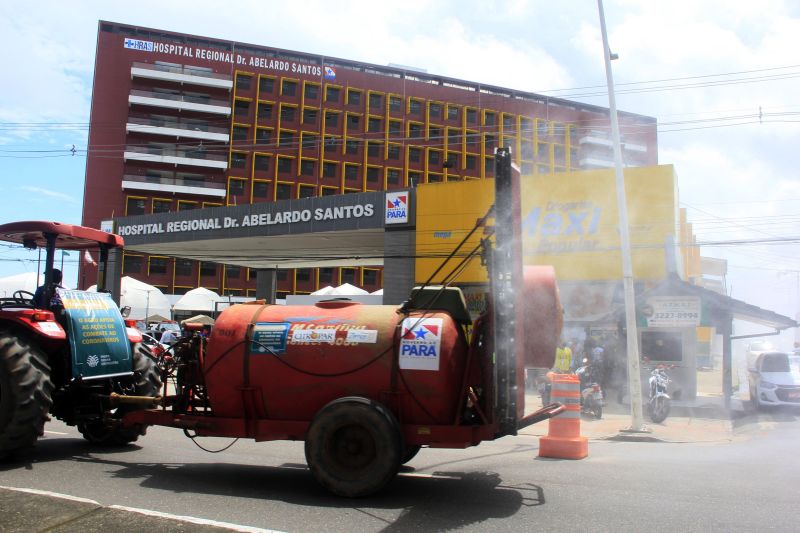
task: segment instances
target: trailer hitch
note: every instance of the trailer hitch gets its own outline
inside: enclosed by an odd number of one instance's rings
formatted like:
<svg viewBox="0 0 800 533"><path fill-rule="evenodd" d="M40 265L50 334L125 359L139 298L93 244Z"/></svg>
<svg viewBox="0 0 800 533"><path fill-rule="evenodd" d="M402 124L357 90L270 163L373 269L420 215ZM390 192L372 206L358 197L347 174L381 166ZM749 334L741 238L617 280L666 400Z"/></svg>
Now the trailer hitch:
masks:
<svg viewBox="0 0 800 533"><path fill-rule="evenodd" d="M565 406L559 403L551 403L534 412L529 415L524 417L518 421L517 429L521 429L553 417L561 413L565 410Z"/></svg>
<svg viewBox="0 0 800 533"><path fill-rule="evenodd" d="M122 395L117 393L111 393L110 395L103 397L107 399L110 407L114 408L123 405L133 405L145 407L156 407L160 405L162 401L162 397L160 396L153 397L147 396Z"/></svg>

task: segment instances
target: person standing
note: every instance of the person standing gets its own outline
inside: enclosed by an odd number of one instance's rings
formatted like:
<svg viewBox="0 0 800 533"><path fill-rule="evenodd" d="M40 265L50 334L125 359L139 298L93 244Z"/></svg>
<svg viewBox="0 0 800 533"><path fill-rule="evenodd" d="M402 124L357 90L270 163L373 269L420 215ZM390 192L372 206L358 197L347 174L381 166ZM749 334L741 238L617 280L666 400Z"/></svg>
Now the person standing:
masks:
<svg viewBox="0 0 800 533"><path fill-rule="evenodd" d="M160 340L161 343L171 346L177 341L177 337L173 330L162 327L161 330L162 332Z"/></svg>
<svg viewBox="0 0 800 533"><path fill-rule="evenodd" d="M46 287L44 283L36 289L33 299L33 303L36 308L43 309L48 308L52 309L63 304L57 290L59 288L64 288L61 284L63 277L61 270L53 268L51 278L52 291L50 294L49 306L45 306L45 291Z"/></svg>
<svg viewBox="0 0 800 533"><path fill-rule="evenodd" d="M569 373L572 368L573 353L567 342L562 340L556 351L555 365L554 368L560 373Z"/></svg>

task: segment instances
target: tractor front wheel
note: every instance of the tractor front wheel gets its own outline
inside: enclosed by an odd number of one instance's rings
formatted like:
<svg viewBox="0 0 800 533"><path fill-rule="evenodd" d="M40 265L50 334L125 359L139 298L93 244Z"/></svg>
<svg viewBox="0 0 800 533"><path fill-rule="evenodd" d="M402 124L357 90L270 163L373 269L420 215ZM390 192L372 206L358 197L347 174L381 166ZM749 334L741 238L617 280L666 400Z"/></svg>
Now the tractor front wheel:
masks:
<svg viewBox="0 0 800 533"><path fill-rule="evenodd" d="M22 335L16 335L7 330L0 330L0 460L15 451L32 446L43 433L44 424L48 419L48 413L52 403L52 395L53 386L50 380L50 370L45 354Z"/></svg>
<svg viewBox="0 0 800 533"><path fill-rule="evenodd" d="M137 408L130 406L124 406L116 409L113 413L108 413L104 418L78 424L78 429L86 440L93 444L104 446L122 446L135 442L140 436L145 434L147 426L142 425L128 426L123 426L120 421L124 414ZM154 361L148 356L149 350L143 345L139 344L133 352L133 367L135 383L133 395L155 397L160 393L161 385L161 380Z"/></svg>
<svg viewBox="0 0 800 533"><path fill-rule="evenodd" d="M402 438L399 425L393 414L384 406L374 401L360 397L344 397L329 403L318 412L312 421L305 442L305 455L312 474L321 485L336 495L348 497L364 497L379 491L395 477L399 469L403 450Z"/></svg>

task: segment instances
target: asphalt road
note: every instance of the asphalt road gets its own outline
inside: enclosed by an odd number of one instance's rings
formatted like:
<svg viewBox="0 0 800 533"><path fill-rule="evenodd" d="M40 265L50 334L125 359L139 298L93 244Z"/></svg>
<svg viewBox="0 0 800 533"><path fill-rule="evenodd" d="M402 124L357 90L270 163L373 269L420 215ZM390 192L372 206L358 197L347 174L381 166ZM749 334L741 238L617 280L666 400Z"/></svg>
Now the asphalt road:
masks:
<svg viewBox="0 0 800 533"><path fill-rule="evenodd" d="M199 449L178 430L155 427L135 446L109 451L96 450L84 442L74 429L52 422L34 451L0 467L0 485L46 490L94 500L106 505L119 505L283 531L529 531L797 531L800 476L797 448L800 437L800 411L781 411L736 419L734 439L725 442L672 444L590 441L590 457L580 461L537 459L538 439L531 436L508 437L467 450L423 450L385 491L373 497L351 501L334 497L318 487L305 466L302 443L240 441L223 453L210 454ZM118 519L120 530L137 531L137 514ZM15 530L9 514L0 509L0 531ZM230 442L223 439L203 439L203 446L217 450Z"/></svg>

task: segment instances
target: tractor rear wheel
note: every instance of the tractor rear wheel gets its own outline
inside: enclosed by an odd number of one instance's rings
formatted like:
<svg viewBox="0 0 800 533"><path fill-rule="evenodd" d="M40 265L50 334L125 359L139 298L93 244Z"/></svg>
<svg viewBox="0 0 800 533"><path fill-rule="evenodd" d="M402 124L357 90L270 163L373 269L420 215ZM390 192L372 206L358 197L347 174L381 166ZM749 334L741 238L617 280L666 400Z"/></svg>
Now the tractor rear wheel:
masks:
<svg viewBox="0 0 800 533"><path fill-rule="evenodd" d="M104 446L122 446L134 442L142 435L146 433L147 425L123 426L118 421L126 413L138 408L133 406L121 406L104 418L78 424L78 428L85 439L93 444ZM149 355L149 349L140 343L133 351L134 395L155 397L160 393L161 381L156 365Z"/></svg>
<svg viewBox="0 0 800 533"><path fill-rule="evenodd" d="M7 330L0 330L0 460L15 451L30 447L43 432L44 425L48 418L48 413L52 403L52 395L53 386L50 380L50 368L45 354L22 335L16 335Z"/></svg>
<svg viewBox="0 0 800 533"><path fill-rule="evenodd" d="M329 403L316 414L306 435L305 452L307 462L313 475L321 485L336 495L348 497L364 497L379 491L395 477L399 469L403 447L399 424L392 413L384 406L374 401L360 397L344 397Z"/></svg>

